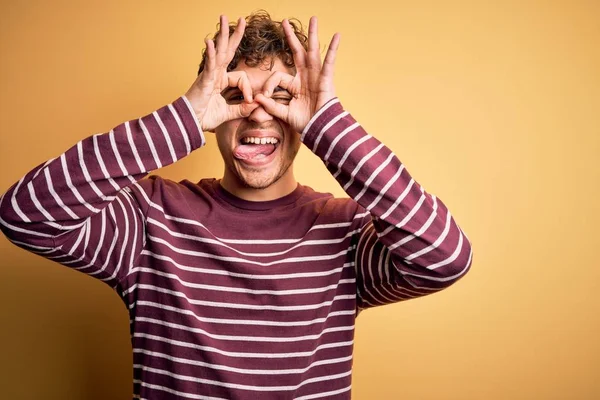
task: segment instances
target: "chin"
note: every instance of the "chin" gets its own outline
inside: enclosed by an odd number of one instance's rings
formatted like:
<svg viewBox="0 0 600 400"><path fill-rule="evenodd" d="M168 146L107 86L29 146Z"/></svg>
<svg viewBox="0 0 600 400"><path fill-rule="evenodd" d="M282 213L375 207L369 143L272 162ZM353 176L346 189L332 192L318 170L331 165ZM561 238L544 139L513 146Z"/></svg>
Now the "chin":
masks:
<svg viewBox="0 0 600 400"><path fill-rule="evenodd" d="M237 171L237 177L242 186L252 189L265 189L275 184L283 177L284 177L289 170L291 163L287 164L281 163L278 165L272 165L271 168L254 168L246 166L238 166Z"/></svg>
<svg viewBox="0 0 600 400"><path fill-rule="evenodd" d="M280 170L275 174L264 171L248 172L240 174L238 177L243 186L253 189L265 189L276 183L284 174Z"/></svg>

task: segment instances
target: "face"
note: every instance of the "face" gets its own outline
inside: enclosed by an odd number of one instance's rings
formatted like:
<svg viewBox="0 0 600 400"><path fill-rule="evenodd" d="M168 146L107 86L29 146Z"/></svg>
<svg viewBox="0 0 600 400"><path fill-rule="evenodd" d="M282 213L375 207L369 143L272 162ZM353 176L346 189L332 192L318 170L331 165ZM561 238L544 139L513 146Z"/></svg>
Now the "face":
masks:
<svg viewBox="0 0 600 400"><path fill-rule="evenodd" d="M289 125L267 113L262 107L258 107L248 117L227 121L215 129L217 143L225 164L224 179L235 186L256 189L264 189L285 180L293 179L293 174L291 166L300 146L300 135L291 129ZM273 72L278 71L294 74L294 70L285 66L279 59L275 59L273 68L269 70L270 62L256 67L248 67L243 61L239 61L236 71L245 71L249 79L254 95L261 93L264 83ZM240 103L243 98L241 91L228 89L224 94L225 100L230 104ZM287 105L292 97L287 91L280 89L273 92L272 99Z"/></svg>

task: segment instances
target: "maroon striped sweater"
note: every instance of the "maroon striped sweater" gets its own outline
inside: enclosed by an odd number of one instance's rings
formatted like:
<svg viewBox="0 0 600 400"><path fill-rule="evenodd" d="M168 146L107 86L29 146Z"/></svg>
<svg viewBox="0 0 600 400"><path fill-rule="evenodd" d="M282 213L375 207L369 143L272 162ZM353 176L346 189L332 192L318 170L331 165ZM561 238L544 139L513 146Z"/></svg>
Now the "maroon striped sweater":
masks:
<svg viewBox="0 0 600 400"><path fill-rule="evenodd" d="M35 168L9 189L0 201L0 226L11 242L27 250L100 279L115 289L129 309L134 366L134 399L350 399L354 326L357 310L427 295L448 287L466 273L473 261L470 243L440 199L424 191L390 150L363 130L334 98L312 118L301 139L320 158L352 199L338 199L301 185L284 198L265 202L247 202L224 191L217 180L172 182L156 176L143 179L148 172L179 160L206 143L189 102L183 97L147 116L121 124L109 132L84 139L63 154Z"/></svg>

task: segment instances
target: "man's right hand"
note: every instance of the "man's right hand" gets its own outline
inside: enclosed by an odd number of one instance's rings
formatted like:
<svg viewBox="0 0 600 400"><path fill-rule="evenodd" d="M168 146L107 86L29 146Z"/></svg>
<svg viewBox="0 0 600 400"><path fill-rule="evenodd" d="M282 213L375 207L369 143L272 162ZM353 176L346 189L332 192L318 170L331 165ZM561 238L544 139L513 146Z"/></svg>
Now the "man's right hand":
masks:
<svg viewBox="0 0 600 400"><path fill-rule="evenodd" d="M215 43L210 39L205 39L206 46L206 59L204 68L185 95L192 105L201 128L204 131L214 131L218 126L226 121L249 116L253 110L260 105L253 102L252 91L249 80L245 72L241 71L227 72L227 68L234 56L237 48L243 36L246 22L241 17L233 34L229 38L229 24L226 16L220 16L220 30ZM244 103L228 104L226 100L220 93L228 87L238 87L244 96Z"/></svg>

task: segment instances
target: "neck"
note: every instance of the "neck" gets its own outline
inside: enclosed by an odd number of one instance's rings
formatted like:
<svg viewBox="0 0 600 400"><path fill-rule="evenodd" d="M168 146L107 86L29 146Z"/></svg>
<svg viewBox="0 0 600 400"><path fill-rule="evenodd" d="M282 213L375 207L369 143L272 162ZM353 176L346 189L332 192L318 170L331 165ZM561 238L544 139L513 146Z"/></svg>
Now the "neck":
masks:
<svg viewBox="0 0 600 400"><path fill-rule="evenodd" d="M264 188L253 188L243 184L237 176L234 176L226 170L223 177L220 182L221 186L230 193L241 199L249 201L268 201L277 199L285 196L291 193L296 189L298 184L295 178L292 170L292 166L290 166L284 175L274 183Z"/></svg>

